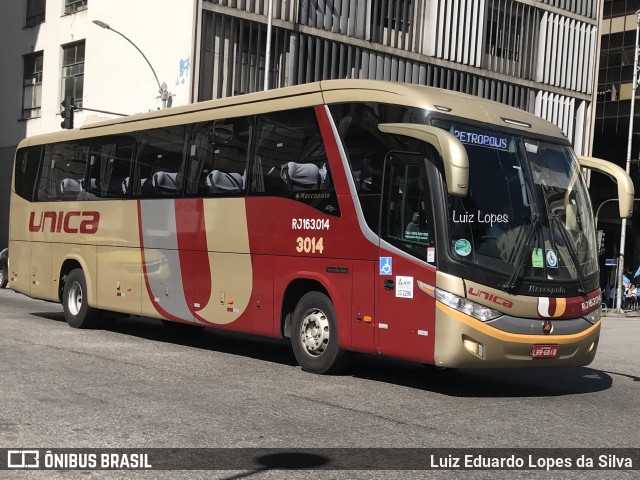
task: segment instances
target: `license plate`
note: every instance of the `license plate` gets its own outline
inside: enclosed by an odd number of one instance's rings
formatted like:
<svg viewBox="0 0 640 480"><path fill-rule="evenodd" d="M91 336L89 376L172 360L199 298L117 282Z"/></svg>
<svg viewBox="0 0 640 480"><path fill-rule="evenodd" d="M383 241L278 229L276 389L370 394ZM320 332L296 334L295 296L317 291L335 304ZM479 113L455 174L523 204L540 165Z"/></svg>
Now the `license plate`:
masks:
<svg viewBox="0 0 640 480"><path fill-rule="evenodd" d="M531 352L531 358L553 358L557 357L558 349L558 345L533 345Z"/></svg>

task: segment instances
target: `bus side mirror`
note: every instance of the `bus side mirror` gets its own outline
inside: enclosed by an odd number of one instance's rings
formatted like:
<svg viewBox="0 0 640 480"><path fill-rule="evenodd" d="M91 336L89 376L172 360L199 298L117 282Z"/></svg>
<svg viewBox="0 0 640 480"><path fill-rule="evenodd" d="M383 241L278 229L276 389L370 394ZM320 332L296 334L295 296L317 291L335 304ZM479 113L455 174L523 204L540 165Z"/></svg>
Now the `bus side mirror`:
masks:
<svg viewBox="0 0 640 480"><path fill-rule="evenodd" d="M633 212L634 192L634 186L630 177L625 170L613 163L598 158L583 156L578 156L579 165L583 168L594 170L612 177L616 181L618 190L618 198L620 218L630 218Z"/></svg>
<svg viewBox="0 0 640 480"><path fill-rule="evenodd" d="M469 174L469 166L467 154L465 149L461 142L454 136L448 132L439 128L431 126L419 124L395 123L388 123L386 124L379 124L378 127L381 132L412 137L429 144L437 150L443 161L444 165L447 188L449 194L459 196L467 196L468 192Z"/></svg>

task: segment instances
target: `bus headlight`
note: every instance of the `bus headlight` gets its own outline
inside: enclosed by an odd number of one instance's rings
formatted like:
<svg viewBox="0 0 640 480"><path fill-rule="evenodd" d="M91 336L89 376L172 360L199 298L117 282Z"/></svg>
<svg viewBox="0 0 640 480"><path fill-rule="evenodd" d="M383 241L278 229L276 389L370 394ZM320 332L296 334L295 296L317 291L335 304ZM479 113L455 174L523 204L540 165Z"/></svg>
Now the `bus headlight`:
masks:
<svg viewBox="0 0 640 480"><path fill-rule="evenodd" d="M599 320L601 319L602 315L602 308L600 305L598 308L582 316L586 319L586 320L592 324L594 324Z"/></svg>
<svg viewBox="0 0 640 480"><path fill-rule="evenodd" d="M486 322L494 319L502 315L502 313L498 311L476 303L465 298L460 297L447 291L436 288L435 295L437 300L454 309L471 316L481 321Z"/></svg>

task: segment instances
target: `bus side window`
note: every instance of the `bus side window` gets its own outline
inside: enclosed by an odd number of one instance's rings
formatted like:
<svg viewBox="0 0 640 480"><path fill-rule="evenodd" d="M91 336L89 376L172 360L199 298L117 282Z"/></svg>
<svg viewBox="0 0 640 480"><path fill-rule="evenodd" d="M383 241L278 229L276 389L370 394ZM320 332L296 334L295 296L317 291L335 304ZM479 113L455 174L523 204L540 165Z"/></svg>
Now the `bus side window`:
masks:
<svg viewBox="0 0 640 480"><path fill-rule="evenodd" d="M246 191L246 186L248 155L251 138L251 117L240 117L234 119L218 120L197 126L191 136L188 157L188 166L187 195L210 196L234 196L243 195Z"/></svg>
<svg viewBox="0 0 640 480"><path fill-rule="evenodd" d="M131 191L133 195L149 198L177 197L182 195L184 172L185 126L172 126L170 127L148 130L139 135L137 143L137 149L134 173L130 182Z"/></svg>
<svg viewBox="0 0 640 480"><path fill-rule="evenodd" d="M98 198L128 198L129 184L132 155L134 147L134 136L116 136L100 137L93 140L89 161L89 170L86 182L88 193L94 195Z"/></svg>
<svg viewBox="0 0 640 480"><path fill-rule="evenodd" d="M81 200L86 199L84 180L89 151L88 147L78 142L65 142L45 146L45 157L39 183L37 197L37 201L52 201Z"/></svg>
<svg viewBox="0 0 640 480"><path fill-rule="evenodd" d="M191 135L187 155L187 169L186 192L187 196L205 196L209 193L206 183L206 179L213 169L213 157L214 146L212 143L212 138L210 124L203 124L205 125L194 128Z"/></svg>
<svg viewBox="0 0 640 480"><path fill-rule="evenodd" d="M278 196L297 200L329 214L340 215L326 152L314 110L310 108L304 108L291 111L280 111L259 115L256 123L255 153L253 158L251 188L252 194ZM327 195L304 195L299 192L323 192Z"/></svg>
<svg viewBox="0 0 640 480"><path fill-rule="evenodd" d="M42 146L34 146L32 147L24 148L17 152L16 156L15 179L15 192L21 197L29 201L33 201L34 190L40 165L42 150Z"/></svg>

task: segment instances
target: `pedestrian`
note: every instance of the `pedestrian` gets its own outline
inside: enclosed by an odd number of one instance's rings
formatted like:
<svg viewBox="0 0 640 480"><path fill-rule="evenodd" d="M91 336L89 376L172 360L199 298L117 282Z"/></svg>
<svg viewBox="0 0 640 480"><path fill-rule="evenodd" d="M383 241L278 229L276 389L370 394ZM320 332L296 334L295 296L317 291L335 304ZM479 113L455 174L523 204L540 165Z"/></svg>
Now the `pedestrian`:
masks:
<svg viewBox="0 0 640 480"><path fill-rule="evenodd" d="M626 285L625 288L624 296L623 309L630 310L632 302L632 298L636 298L634 293L632 297L631 291L631 287L628 285Z"/></svg>

